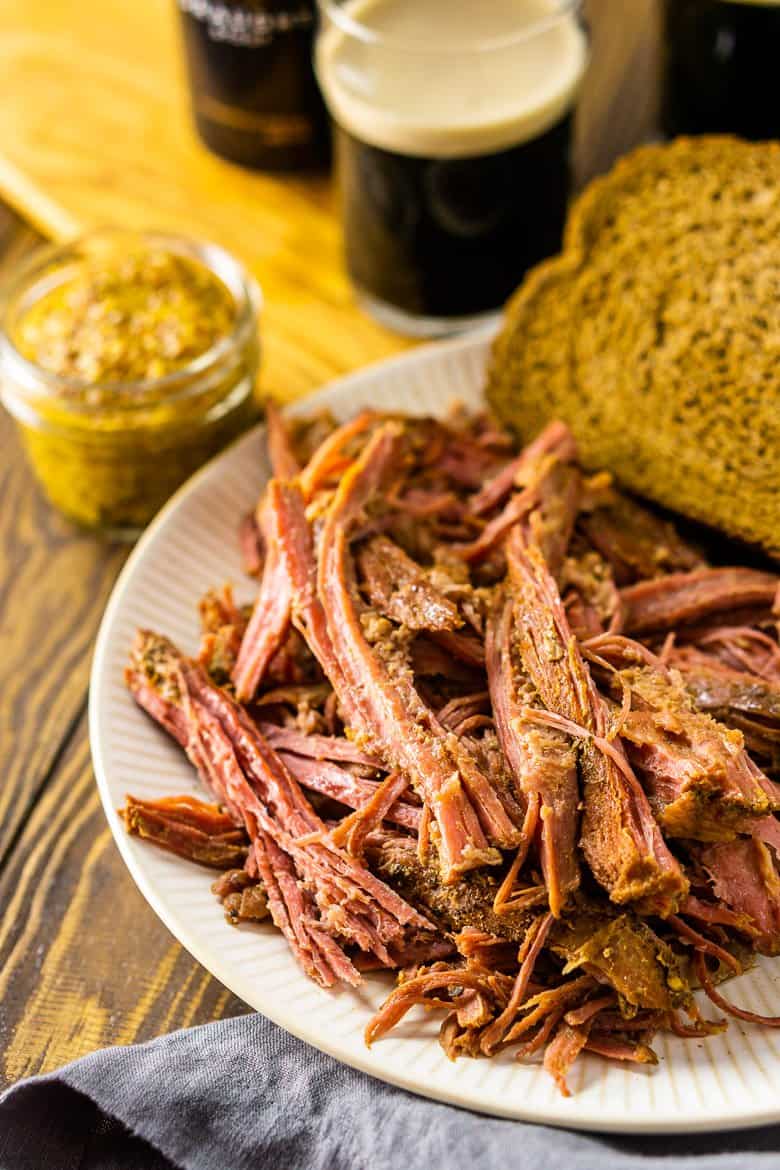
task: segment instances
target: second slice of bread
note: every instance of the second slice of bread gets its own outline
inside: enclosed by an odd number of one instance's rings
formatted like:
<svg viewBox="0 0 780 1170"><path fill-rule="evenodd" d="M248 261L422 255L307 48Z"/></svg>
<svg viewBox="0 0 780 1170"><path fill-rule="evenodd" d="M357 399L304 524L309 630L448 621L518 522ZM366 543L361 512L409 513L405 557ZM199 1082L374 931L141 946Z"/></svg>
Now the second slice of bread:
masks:
<svg viewBox="0 0 780 1170"><path fill-rule="evenodd" d="M563 253L533 270L508 305L505 323L494 347L487 395L497 414L525 440L556 416L571 424L586 464L609 468L625 486L664 505L780 554L780 144L747 144L728 137L710 137L639 149L591 186L571 208Z"/></svg>

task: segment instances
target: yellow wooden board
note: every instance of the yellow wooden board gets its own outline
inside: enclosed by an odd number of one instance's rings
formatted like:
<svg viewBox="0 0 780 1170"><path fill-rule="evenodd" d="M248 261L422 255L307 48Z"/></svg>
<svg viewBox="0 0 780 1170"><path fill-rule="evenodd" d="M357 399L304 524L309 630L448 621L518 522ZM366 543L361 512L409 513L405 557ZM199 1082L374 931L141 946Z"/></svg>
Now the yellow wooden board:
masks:
<svg viewBox="0 0 780 1170"><path fill-rule="evenodd" d="M294 397L334 375L399 350L406 344L355 309L341 258L341 236L329 179L279 178L245 170L212 156L198 141L191 126L175 0L0 0L0 193L48 235L61 239L89 227L112 224L136 228L163 228L213 240L234 252L253 272L265 292L263 389L285 398Z"/></svg>
<svg viewBox="0 0 780 1170"><path fill-rule="evenodd" d="M333 376L402 349L409 344L375 324L355 306L342 262L340 225L329 179L279 178L245 170L214 157L199 143L191 126L176 0L0 0L0 194L47 235L62 239L88 227L111 224L168 229L212 239L236 253L258 278L266 295L264 390L286 399L300 395ZM633 144L651 122L654 102L652 36L656 0L636 0L637 11L628 21L622 0L590 0L588 10L594 34L592 64L582 100L576 162L581 179L608 165L615 154ZM625 101L621 91L631 86L631 101Z"/></svg>

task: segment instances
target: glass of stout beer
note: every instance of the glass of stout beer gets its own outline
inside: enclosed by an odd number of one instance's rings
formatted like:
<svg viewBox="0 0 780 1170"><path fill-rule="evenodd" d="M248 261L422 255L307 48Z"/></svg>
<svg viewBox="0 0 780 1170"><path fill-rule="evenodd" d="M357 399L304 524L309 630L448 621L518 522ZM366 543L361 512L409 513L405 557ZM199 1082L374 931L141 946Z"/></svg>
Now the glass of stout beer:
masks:
<svg viewBox="0 0 780 1170"><path fill-rule="evenodd" d="M588 58L588 44L576 0L320 0L321 20L315 51L315 70L334 123L348 270L361 303L378 319L396 330L419 336L433 336L472 326L497 311L531 265L559 249L570 186L570 149L573 112Z"/></svg>
<svg viewBox="0 0 780 1170"><path fill-rule="evenodd" d="M780 44L780 0L664 0L662 123L666 134L731 133L754 140L780 137L780 102L777 85L777 57Z"/></svg>

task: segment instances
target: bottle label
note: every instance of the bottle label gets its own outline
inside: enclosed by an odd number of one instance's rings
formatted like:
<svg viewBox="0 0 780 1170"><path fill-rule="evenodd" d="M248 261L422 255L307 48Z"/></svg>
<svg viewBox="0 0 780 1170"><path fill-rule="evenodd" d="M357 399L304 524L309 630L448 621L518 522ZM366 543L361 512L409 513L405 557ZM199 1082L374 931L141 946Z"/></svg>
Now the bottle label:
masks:
<svg viewBox="0 0 780 1170"><path fill-rule="evenodd" d="M311 28L313 24L313 11L311 5L303 4L280 11L261 11L220 3L216 0L178 0L180 10L205 26L210 40L248 47L257 47L269 44L276 35Z"/></svg>
<svg viewBox="0 0 780 1170"><path fill-rule="evenodd" d="M232 130L251 134L270 148L308 145L313 140L314 130L310 117L304 113L283 113L248 110L221 101L207 94L197 94L194 99L195 108L199 114L212 122Z"/></svg>

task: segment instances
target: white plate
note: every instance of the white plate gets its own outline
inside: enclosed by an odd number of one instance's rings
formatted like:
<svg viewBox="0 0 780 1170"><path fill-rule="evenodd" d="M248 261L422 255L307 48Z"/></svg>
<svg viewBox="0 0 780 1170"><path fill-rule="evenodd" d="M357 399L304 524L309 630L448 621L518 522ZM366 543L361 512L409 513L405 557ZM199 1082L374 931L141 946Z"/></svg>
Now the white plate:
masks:
<svg viewBox="0 0 780 1170"><path fill-rule="evenodd" d="M187 652L197 647L196 601L209 586L233 580L240 600L252 599L256 585L242 573L236 539L237 520L254 505L268 473L262 427L256 429L198 473L169 503L139 542L115 587L99 632L91 678L90 729L95 772L109 824L133 878L157 914L191 954L240 998L294 1034L348 1064L420 1094L487 1113L571 1127L629 1132L713 1130L773 1122L780 1119L780 1034L732 1020L726 1035L702 1041L683 1041L663 1035L655 1043L661 1065L649 1070L626 1067L588 1056L577 1062L569 1081L574 1096L565 1100L539 1066L517 1065L508 1053L496 1059L448 1061L435 1040L439 1021L415 1010L393 1034L367 1050L362 1030L391 985L389 976L369 976L362 990L321 991L301 973L281 935L271 927L235 928L228 926L210 889L210 873L126 835L117 811L127 792L146 799L198 789L194 776L180 749L135 706L121 678L135 629L145 625L168 635ZM368 405L439 414L455 396L471 406L479 404L488 342L485 334L418 349L335 382L295 408L298 413L326 405L341 419ZM729 996L761 1013L780 1014L780 961L767 960L728 987Z"/></svg>

